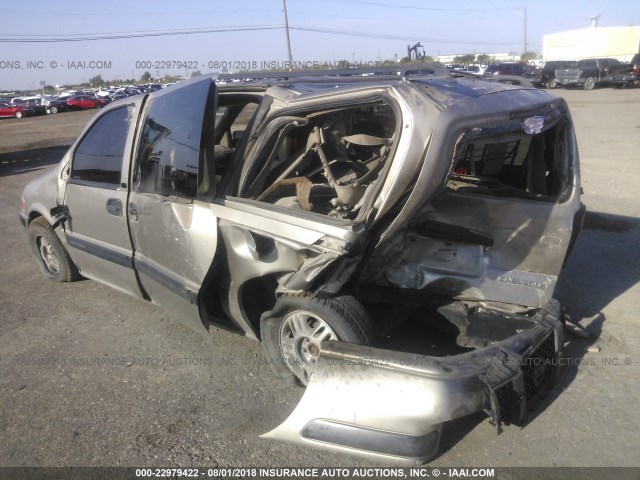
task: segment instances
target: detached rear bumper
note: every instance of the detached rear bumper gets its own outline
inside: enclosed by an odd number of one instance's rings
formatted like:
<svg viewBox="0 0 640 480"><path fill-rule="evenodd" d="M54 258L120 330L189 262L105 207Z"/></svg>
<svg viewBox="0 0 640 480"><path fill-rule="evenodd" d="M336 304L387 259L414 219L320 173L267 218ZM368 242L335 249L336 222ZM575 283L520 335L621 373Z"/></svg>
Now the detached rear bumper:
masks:
<svg viewBox="0 0 640 480"><path fill-rule="evenodd" d="M262 437L287 441L395 463L410 464L426 462L438 452L442 426L444 422L485 410L499 427L501 423L518 423L524 420L528 404L544 389L556 382L562 353L563 335L560 303L553 299L531 319L536 323L532 328L493 345L457 356L438 358L378 349L340 342L330 342L323 344L317 368L299 405L285 422Z"/></svg>

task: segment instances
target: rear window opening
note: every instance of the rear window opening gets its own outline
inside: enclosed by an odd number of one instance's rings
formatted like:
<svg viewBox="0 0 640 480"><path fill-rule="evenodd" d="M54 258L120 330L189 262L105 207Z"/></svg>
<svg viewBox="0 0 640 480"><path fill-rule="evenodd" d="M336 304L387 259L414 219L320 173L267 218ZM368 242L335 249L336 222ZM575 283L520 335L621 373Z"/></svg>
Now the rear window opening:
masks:
<svg viewBox="0 0 640 480"><path fill-rule="evenodd" d="M506 128L496 128L467 131L456 146L454 157L454 167L446 187L453 190L497 196L520 197L554 201L566 190L571 162L568 121L563 118L538 134L532 135L526 133L517 125L515 130L505 132Z"/></svg>

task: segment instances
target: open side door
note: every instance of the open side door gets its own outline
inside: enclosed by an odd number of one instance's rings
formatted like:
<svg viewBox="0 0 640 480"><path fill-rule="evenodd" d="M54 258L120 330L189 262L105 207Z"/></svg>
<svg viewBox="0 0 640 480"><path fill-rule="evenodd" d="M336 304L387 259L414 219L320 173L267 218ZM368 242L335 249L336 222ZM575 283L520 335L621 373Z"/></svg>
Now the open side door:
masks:
<svg viewBox="0 0 640 480"><path fill-rule="evenodd" d="M151 301L175 313L181 321L201 332L206 333L198 308L198 293L215 255L218 239L216 219L208 205L216 189L213 155L213 134L217 88L211 78L195 79L182 86L167 90L151 97L147 103L139 128L139 137L132 170L132 187L127 205L129 224L134 244L134 262L141 284Z"/></svg>

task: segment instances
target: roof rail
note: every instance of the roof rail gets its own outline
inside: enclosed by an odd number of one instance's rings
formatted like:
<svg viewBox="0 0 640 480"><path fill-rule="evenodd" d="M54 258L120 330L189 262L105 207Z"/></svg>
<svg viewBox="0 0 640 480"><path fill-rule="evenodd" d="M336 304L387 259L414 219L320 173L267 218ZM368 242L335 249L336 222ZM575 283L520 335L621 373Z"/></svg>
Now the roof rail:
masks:
<svg viewBox="0 0 640 480"><path fill-rule="evenodd" d="M339 77L366 79L372 80L377 79L382 75L399 77L416 76L450 76L450 72L440 64L432 63L400 65L392 65L380 67L370 67L318 70L273 71L257 72L220 73L217 77L217 81L227 82L232 81L257 81L266 80L285 81L299 79L310 81L318 79L334 80Z"/></svg>
<svg viewBox="0 0 640 480"><path fill-rule="evenodd" d="M535 87L527 78L516 75L477 75L470 72L454 71L452 75L454 77L463 77L474 80L480 80L511 85L527 87Z"/></svg>

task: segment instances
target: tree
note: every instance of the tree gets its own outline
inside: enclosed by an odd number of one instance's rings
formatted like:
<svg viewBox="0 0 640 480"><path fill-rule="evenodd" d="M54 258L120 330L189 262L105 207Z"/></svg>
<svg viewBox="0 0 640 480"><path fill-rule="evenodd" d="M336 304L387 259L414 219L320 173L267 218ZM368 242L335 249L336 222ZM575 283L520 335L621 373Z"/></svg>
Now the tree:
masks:
<svg viewBox="0 0 640 480"><path fill-rule="evenodd" d="M486 54L481 54L476 56L476 62L482 63L489 64L493 61L493 59L490 55Z"/></svg>
<svg viewBox="0 0 640 480"><path fill-rule="evenodd" d="M535 52L527 51L529 52L524 52L520 57L521 61L523 62L527 62L531 60L535 60L538 58L538 54Z"/></svg>
<svg viewBox="0 0 640 480"><path fill-rule="evenodd" d="M453 58L453 63L467 65L474 62L475 60L475 54L464 54L466 55L457 56Z"/></svg>
<svg viewBox="0 0 640 480"><path fill-rule="evenodd" d="M96 75L88 80L89 84L92 86L101 86L105 83L101 76L102 75Z"/></svg>
<svg viewBox="0 0 640 480"><path fill-rule="evenodd" d="M163 83L175 83L179 81L180 81L180 77L176 75L165 75L165 77L163 79Z"/></svg>
<svg viewBox="0 0 640 480"><path fill-rule="evenodd" d="M191 76L191 78L201 75L202 75L202 73L199 69L197 70L192 71Z"/></svg>
<svg viewBox="0 0 640 480"><path fill-rule="evenodd" d="M152 76L150 72L149 71L145 71L140 78L140 80L139 80L141 83L148 82L152 80Z"/></svg>

